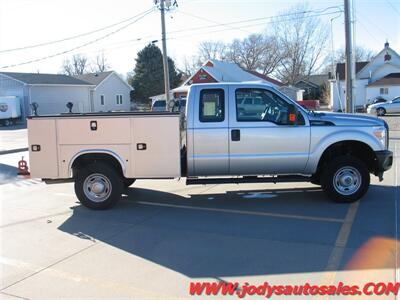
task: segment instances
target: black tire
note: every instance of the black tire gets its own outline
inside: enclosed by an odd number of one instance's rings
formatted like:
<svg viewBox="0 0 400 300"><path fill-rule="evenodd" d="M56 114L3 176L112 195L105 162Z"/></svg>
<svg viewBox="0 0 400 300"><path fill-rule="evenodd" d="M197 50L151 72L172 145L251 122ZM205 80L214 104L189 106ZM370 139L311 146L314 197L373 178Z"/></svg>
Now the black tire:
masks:
<svg viewBox="0 0 400 300"><path fill-rule="evenodd" d="M360 199L368 190L370 182L370 175L367 166L361 160L349 155L341 156L334 159L326 165L324 167L321 176L321 184L322 188L329 198L337 202L348 203L354 202ZM352 184L347 187L342 185L347 178Z"/></svg>
<svg viewBox="0 0 400 300"><path fill-rule="evenodd" d="M127 188L131 186L136 180L137 179L125 178L123 180L124 187Z"/></svg>
<svg viewBox="0 0 400 300"><path fill-rule="evenodd" d="M123 186L123 182L121 177L115 169L107 164L97 162L86 166L76 171L75 182L74 189L75 187L75 193L80 202L86 207L96 210L102 210L110 208L116 204L121 197ZM97 195L93 188L95 184L100 187ZM103 192L101 194L101 184L105 187ZM96 194L98 197L96 200Z"/></svg>
<svg viewBox="0 0 400 300"><path fill-rule="evenodd" d="M386 114L386 110L383 108L381 107L376 110L377 116L384 116Z"/></svg>

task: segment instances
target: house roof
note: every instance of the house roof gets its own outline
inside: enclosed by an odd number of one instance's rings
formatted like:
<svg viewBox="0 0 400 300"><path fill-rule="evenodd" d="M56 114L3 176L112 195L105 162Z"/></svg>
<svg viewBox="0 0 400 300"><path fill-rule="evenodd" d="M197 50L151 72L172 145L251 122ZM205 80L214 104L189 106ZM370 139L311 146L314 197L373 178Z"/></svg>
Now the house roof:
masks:
<svg viewBox="0 0 400 300"><path fill-rule="evenodd" d="M92 85L91 83L69 76L61 74L51 74L29 73L5 72L0 72L0 74L10 77L26 84L34 85L38 85L42 84L47 85L77 85L88 86Z"/></svg>
<svg viewBox="0 0 400 300"><path fill-rule="evenodd" d="M272 78L268 76L255 71L245 70L245 71L262 79L263 80L267 81L275 85L279 86L283 86L284 84L282 82Z"/></svg>
<svg viewBox="0 0 400 300"><path fill-rule="evenodd" d="M215 79L216 81L221 82L236 82L255 81L259 81L263 79L250 73L240 68L236 63L214 60L209 60L199 69L202 69ZM187 80L184 84L188 84L193 77L198 71L189 78Z"/></svg>
<svg viewBox="0 0 400 300"><path fill-rule="evenodd" d="M380 79L376 81L369 84L368 86L374 86L391 85L399 85L400 87L400 73L391 73Z"/></svg>
<svg viewBox="0 0 400 300"><path fill-rule="evenodd" d="M108 71L106 72L88 73L89 74L75 75L74 77L80 80L82 80L90 83L97 86L98 85L112 73L114 72L112 71Z"/></svg>
<svg viewBox="0 0 400 300"><path fill-rule="evenodd" d="M340 80L344 80L345 78L345 63L337 63L336 68L336 74L338 75L338 79ZM356 74L362 69L370 62L367 61L363 61L365 62L356 62Z"/></svg>
<svg viewBox="0 0 400 300"><path fill-rule="evenodd" d="M318 86L321 86L328 83L329 77L329 75L327 74L318 74L316 75L310 75L304 78L304 80L309 82Z"/></svg>
<svg viewBox="0 0 400 300"><path fill-rule="evenodd" d="M220 82L233 82L254 81L260 81L260 78L240 68L236 63L214 60L210 60L214 67L203 66L203 70L204 69L217 80Z"/></svg>

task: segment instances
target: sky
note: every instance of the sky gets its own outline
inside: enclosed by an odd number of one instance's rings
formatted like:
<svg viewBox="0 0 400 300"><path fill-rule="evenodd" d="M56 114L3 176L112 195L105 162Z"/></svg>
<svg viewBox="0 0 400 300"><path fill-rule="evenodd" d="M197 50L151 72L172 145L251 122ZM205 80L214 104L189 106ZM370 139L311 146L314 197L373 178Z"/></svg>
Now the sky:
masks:
<svg viewBox="0 0 400 300"><path fill-rule="evenodd" d="M132 18L155 7L153 0L5 0L0 0L0 71L54 73L61 72L63 60L75 54L84 54L91 60L103 53L112 69L124 76L134 68L136 54L148 43L155 40L161 40L160 12L156 9L139 19ZM229 42L236 38L243 38L252 33L261 33L271 25L269 17L281 14L294 5L306 2L311 10L328 13L343 9L343 0L276 1L268 0L177 0L178 6L166 14L167 42L167 52L176 62L177 66L182 68L184 56L189 58L196 53L200 42L208 40ZM384 42L388 40L392 48L400 53L400 0L353 0L355 13L355 45L366 47L378 52L383 48ZM344 47L344 13L333 13L320 16L322 22L330 29L332 17L334 50ZM6 50L46 43L88 33L125 20L130 18L131 20L113 27L76 38L39 47L3 52ZM258 18L257 21L220 25ZM326 53L331 52L331 38L326 47ZM22 63L44 58L49 58L26 64ZM161 49L161 42L156 43ZM131 22L130 26L122 27Z"/></svg>

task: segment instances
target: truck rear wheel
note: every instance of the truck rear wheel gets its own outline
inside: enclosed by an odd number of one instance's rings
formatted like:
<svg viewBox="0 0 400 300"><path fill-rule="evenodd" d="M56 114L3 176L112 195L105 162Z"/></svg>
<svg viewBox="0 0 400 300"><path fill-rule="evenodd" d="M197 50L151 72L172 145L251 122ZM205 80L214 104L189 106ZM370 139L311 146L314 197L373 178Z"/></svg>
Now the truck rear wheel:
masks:
<svg viewBox="0 0 400 300"><path fill-rule="evenodd" d="M74 188L77 197L82 204L90 209L101 210L107 209L115 205L121 197L123 186L123 182L121 177L115 169L108 165L103 163L94 163L77 170Z"/></svg>
<svg viewBox="0 0 400 300"><path fill-rule="evenodd" d="M361 198L367 192L370 182L370 174L365 164L358 159L352 156L339 156L325 166L321 175L321 186L325 193L334 201L347 203L354 202Z"/></svg>

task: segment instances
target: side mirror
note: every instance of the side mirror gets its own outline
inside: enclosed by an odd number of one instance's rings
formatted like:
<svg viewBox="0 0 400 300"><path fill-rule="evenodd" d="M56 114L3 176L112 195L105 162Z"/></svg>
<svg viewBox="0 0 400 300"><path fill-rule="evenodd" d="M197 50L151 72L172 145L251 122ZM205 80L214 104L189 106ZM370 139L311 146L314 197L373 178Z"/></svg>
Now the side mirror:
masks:
<svg viewBox="0 0 400 300"><path fill-rule="evenodd" d="M293 104L289 104L288 113L287 119L288 117L287 124L290 125L296 125L297 123L297 114L298 112L296 106Z"/></svg>

